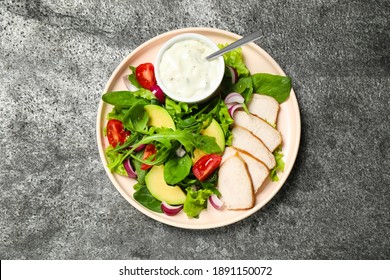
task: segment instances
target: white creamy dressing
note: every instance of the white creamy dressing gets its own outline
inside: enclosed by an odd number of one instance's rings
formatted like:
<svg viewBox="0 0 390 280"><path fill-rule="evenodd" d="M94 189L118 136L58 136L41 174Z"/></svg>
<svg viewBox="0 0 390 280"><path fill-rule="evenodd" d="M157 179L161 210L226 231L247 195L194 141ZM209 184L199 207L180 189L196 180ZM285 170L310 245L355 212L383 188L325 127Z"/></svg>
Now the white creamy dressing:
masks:
<svg viewBox="0 0 390 280"><path fill-rule="evenodd" d="M211 46L210 46L196 39L187 39L176 43L166 50L162 56L160 66L160 77L166 88L176 95L182 97L191 97L200 95L214 86L215 77L218 75L218 61L217 59L209 61L204 58L215 51Z"/></svg>

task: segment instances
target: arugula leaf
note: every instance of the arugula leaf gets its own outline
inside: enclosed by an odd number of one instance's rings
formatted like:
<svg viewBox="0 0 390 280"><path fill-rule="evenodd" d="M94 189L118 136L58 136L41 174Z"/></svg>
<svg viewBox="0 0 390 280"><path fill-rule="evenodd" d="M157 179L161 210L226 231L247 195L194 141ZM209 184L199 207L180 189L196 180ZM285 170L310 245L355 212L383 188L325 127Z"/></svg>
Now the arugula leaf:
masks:
<svg viewBox="0 0 390 280"><path fill-rule="evenodd" d="M285 164L283 158L282 148L280 147L278 147L278 148L274 150L273 154L275 158L276 162L276 164L274 168L270 171L270 176L272 181L277 182L275 181L279 181L279 176L278 178L277 172L283 172L285 167Z"/></svg>
<svg viewBox="0 0 390 280"><path fill-rule="evenodd" d="M223 57L226 65L230 66L236 69L238 76L241 77L249 76L250 73L244 62L242 52L242 48L238 48L236 49L224 54ZM218 44L218 47L221 48L225 47L230 44L227 43L225 44Z"/></svg>
<svg viewBox="0 0 390 280"><path fill-rule="evenodd" d="M183 209L185 213L186 213L188 217L198 218L200 213L203 209L207 208L207 200L213 193L214 192L208 189L204 189L194 190L191 186L186 189L187 193L186 200L185 200Z"/></svg>
<svg viewBox="0 0 390 280"><path fill-rule="evenodd" d="M185 118L184 116L177 120L177 128L183 129L190 130L195 133L199 133L203 127L208 125L211 121L214 115L218 113L220 97L219 96L215 98L204 104L195 112L191 112L190 116Z"/></svg>
<svg viewBox="0 0 390 280"><path fill-rule="evenodd" d="M149 119L149 115L146 113L144 109L145 105L150 104L144 100L140 100L136 101L128 110L122 121L125 128L133 132L135 131L138 132L146 134L148 130L147 124Z"/></svg>
<svg viewBox="0 0 390 280"><path fill-rule="evenodd" d="M183 145L187 152L192 152L195 147L208 153L217 153L221 152L220 147L215 143L215 138L203 135L195 134L185 130L175 130L164 128L156 130L158 132L152 135L146 136L140 141L134 145L133 149L128 152L130 154L134 150L141 144L147 144L153 142L158 142L165 146L166 148L170 149L172 146L172 141L179 141Z"/></svg>
<svg viewBox="0 0 390 280"><path fill-rule="evenodd" d="M147 188L146 185L141 185L143 186L137 185L138 190L133 194L134 199L140 203L142 205L148 209L149 209L155 212L162 213L161 206L161 201L160 201L153 197Z"/></svg>
<svg viewBox="0 0 390 280"><path fill-rule="evenodd" d="M193 134L191 138L193 146L208 154L217 153L221 153L221 148L217 145L214 137L209 137L211 136Z"/></svg>
<svg viewBox="0 0 390 280"><path fill-rule="evenodd" d="M145 184L145 182L146 170L142 170L141 167L142 163L140 160L142 159L143 155L144 152L142 151L135 154L135 155L139 160L134 159L130 161L133 165L135 169L137 176L138 185L139 184Z"/></svg>
<svg viewBox="0 0 390 280"><path fill-rule="evenodd" d="M174 157L168 160L164 165L164 178L167 184L170 185L174 185L178 183L188 176L191 170L192 165L192 161L188 154L187 154L180 158L178 157Z"/></svg>
<svg viewBox="0 0 390 280"><path fill-rule="evenodd" d="M291 89L291 78L287 76L282 76L264 73L258 73L253 75L252 75L254 90L257 93L271 96L280 103L283 103L289 97Z"/></svg>

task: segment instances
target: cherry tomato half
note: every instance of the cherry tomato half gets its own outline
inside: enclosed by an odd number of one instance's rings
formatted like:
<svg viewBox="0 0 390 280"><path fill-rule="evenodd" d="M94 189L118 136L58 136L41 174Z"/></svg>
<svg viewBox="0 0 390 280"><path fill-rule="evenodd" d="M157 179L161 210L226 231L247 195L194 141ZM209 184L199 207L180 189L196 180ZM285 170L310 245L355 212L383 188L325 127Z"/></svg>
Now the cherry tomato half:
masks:
<svg viewBox="0 0 390 280"><path fill-rule="evenodd" d="M130 135L130 132L125 130L121 121L113 119L112 119L108 121L107 126L107 136L109 144L113 146L114 148L119 144L117 143L123 144L128 136Z"/></svg>
<svg viewBox="0 0 390 280"><path fill-rule="evenodd" d="M207 179L219 166L221 162L222 158L222 157L216 154L209 154L202 157L194 164L193 168L193 172L196 178L197 178L201 181L203 181Z"/></svg>
<svg viewBox="0 0 390 280"><path fill-rule="evenodd" d="M145 160L149 158L151 156L155 154L156 154L156 150L154 145L152 144L147 144L144 151L143 160ZM147 170L151 168L152 166L153 165L149 165L144 163L141 165L141 169L143 170Z"/></svg>
<svg viewBox="0 0 390 280"><path fill-rule="evenodd" d="M143 63L145 64L140 64L136 69L136 78L140 85L144 88L150 90L152 86L156 85L156 80L154 72L154 67L152 63Z"/></svg>

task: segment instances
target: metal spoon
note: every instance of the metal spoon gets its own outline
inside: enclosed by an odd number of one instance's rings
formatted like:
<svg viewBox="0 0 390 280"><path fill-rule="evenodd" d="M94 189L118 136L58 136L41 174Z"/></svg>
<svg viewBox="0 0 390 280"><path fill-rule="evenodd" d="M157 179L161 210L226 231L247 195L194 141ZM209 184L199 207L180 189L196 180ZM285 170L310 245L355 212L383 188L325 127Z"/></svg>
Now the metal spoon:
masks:
<svg viewBox="0 0 390 280"><path fill-rule="evenodd" d="M217 51L206 57L207 60L210 60L214 58L224 54L225 53L233 50L243 45L253 41L261 37L262 36L260 31L257 31L236 41L224 48Z"/></svg>

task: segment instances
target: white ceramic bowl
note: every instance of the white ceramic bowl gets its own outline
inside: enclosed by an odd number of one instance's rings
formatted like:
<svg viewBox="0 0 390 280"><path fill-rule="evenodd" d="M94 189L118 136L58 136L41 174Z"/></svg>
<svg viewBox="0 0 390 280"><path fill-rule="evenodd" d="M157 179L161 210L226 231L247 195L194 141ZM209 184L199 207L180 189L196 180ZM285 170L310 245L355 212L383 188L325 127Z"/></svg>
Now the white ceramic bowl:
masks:
<svg viewBox="0 0 390 280"><path fill-rule="evenodd" d="M225 69L225 64L222 56L214 59L212 63L216 63L216 75L206 75L205 79L210 83L210 85L207 90L203 90L197 94L190 96L186 96L178 94L172 86L168 87L166 83L166 78L162 77L162 71L167 70L161 67L161 62L165 53L172 47L178 43L187 40L195 40L199 41L204 44L212 50L210 54L220 49L218 47L215 43L205 36L195 33L185 33L174 37L164 43L160 50L158 51L154 65L155 69L155 74L157 83L166 95L172 99L178 101L189 103L199 103L205 101L214 95L218 90L223 78ZM211 63L203 58L203 62L207 69L207 63ZM184 67L186 65L184 62Z"/></svg>

